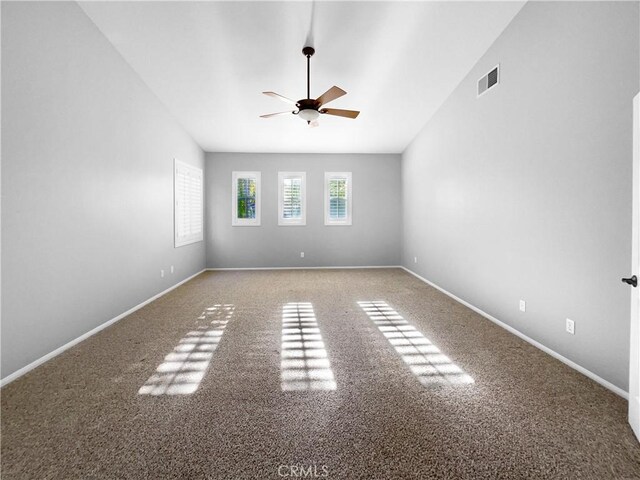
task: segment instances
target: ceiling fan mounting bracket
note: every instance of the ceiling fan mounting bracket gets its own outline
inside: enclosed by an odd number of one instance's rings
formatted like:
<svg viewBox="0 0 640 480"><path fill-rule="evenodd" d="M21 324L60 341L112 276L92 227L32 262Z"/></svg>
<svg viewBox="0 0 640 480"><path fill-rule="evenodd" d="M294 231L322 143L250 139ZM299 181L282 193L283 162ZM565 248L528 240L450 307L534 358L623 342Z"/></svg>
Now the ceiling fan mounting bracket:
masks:
<svg viewBox="0 0 640 480"><path fill-rule="evenodd" d="M302 50L303 55L304 55L307 57L313 56L315 52L315 50L313 47L309 46L305 46Z"/></svg>

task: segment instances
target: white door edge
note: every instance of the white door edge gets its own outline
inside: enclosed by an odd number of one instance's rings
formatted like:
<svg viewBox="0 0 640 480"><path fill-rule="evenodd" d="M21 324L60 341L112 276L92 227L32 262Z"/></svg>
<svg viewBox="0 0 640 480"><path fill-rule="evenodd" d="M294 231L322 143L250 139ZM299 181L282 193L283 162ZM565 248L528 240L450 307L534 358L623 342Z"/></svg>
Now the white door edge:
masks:
<svg viewBox="0 0 640 480"><path fill-rule="evenodd" d="M630 348L629 383L629 422L636 436L640 441L640 291L640 287L631 289ZM632 269L629 275L636 275L640 277L640 93L634 98L633 105L633 201L632 210L633 214L632 225Z"/></svg>

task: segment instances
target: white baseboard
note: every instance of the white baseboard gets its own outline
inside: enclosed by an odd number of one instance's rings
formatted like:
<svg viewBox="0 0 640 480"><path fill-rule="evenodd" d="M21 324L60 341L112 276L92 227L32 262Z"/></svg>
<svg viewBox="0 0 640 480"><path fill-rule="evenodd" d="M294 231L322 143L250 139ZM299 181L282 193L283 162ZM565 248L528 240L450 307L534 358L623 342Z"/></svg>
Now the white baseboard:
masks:
<svg viewBox="0 0 640 480"><path fill-rule="evenodd" d="M410 274L462 304L525 341L555 358L593 380L618 395L628 400L629 397L628 392L616 386L583 367L533 339L527 336L516 329L485 312L421 276L402 265L401 268Z"/></svg>
<svg viewBox="0 0 640 480"><path fill-rule="evenodd" d="M197 276L204 272L204 269L183 280L117 316L100 325L71 341L14 372L0 380L0 387L2 387L18 378L31 370L62 353L66 350L97 333L155 300Z"/></svg>
<svg viewBox="0 0 640 480"><path fill-rule="evenodd" d="M400 269L405 267L398 265L385 265L381 266L317 266L295 267L236 267L214 268L206 268L207 271L241 271L248 270L246 271L257 270L302 270L315 269L313 270L322 269L386 269L395 268Z"/></svg>

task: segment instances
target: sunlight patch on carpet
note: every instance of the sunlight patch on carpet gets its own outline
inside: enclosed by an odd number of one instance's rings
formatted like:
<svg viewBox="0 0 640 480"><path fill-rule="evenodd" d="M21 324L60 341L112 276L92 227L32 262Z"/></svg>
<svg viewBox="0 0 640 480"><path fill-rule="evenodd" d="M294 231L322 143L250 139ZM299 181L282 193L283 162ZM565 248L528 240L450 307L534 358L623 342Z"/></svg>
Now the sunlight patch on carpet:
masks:
<svg viewBox="0 0 640 480"><path fill-rule="evenodd" d="M328 390L336 390L336 384L322 337L311 303L287 303L282 310L281 378L281 387L283 391Z"/></svg>
<svg viewBox="0 0 640 480"><path fill-rule="evenodd" d="M208 308L197 318L198 324L195 329L187 333L164 359L153 374L138 391L138 395L189 395L196 391L205 375L207 369L224 332L225 327L232 318L235 307L231 304L218 304Z"/></svg>
<svg viewBox="0 0 640 480"><path fill-rule="evenodd" d="M407 365L411 371L423 385L462 384L469 384L474 383L474 379L456 365L445 355L427 338L400 315L384 301L362 301L357 304L363 309Z"/></svg>

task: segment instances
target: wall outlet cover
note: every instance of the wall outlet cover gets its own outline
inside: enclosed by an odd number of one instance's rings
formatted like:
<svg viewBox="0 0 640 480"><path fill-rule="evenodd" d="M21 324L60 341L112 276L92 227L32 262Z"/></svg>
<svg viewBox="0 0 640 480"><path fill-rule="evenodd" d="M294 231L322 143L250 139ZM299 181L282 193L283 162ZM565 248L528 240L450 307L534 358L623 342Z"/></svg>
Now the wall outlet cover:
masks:
<svg viewBox="0 0 640 480"><path fill-rule="evenodd" d="M566 320L566 331L571 334L575 334L575 322L572 320L568 318Z"/></svg>
<svg viewBox="0 0 640 480"><path fill-rule="evenodd" d="M526 302L524 300L520 300L519 303L519 307L520 311L525 312L526 312Z"/></svg>

